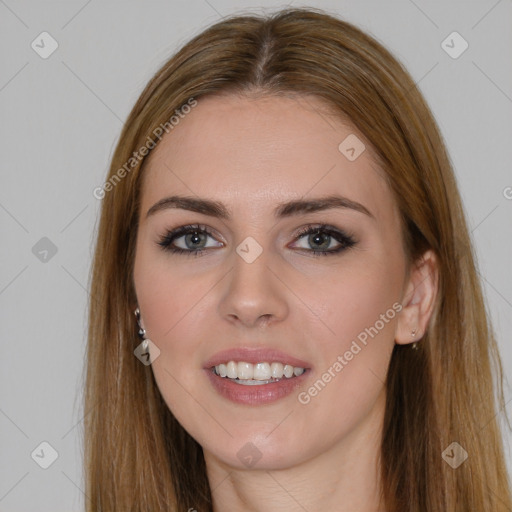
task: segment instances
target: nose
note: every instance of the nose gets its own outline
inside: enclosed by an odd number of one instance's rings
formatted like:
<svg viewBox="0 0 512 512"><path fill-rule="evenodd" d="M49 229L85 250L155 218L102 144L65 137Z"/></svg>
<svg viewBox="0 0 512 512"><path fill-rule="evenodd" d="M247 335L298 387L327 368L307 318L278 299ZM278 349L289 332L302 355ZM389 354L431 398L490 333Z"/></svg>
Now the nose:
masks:
<svg viewBox="0 0 512 512"><path fill-rule="evenodd" d="M265 250L253 263L248 263L236 254L233 268L228 274L225 281L225 287L219 305L219 312L224 319L231 323L249 327L255 327L283 321L289 313L289 306L286 295L287 288L278 277L278 272L270 267Z"/></svg>

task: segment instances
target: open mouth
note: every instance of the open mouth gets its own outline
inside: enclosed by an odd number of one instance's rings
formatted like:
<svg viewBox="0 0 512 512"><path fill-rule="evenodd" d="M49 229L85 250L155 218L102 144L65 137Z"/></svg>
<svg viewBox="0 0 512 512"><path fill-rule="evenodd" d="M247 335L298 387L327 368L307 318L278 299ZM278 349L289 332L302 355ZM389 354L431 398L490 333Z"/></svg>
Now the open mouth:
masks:
<svg viewBox="0 0 512 512"><path fill-rule="evenodd" d="M298 377L307 370L304 368L278 362L261 362L254 364L243 361L227 361L229 362L219 364L211 368L212 373L222 378L225 378L234 383L247 386L255 386L279 382L283 379L292 379Z"/></svg>
<svg viewBox="0 0 512 512"><path fill-rule="evenodd" d="M309 378L313 368L305 359L301 359L271 347L259 348L235 347L230 349L219 352L204 364L203 369L213 389L224 398L234 403L252 406L266 405L283 399L303 387Z"/></svg>

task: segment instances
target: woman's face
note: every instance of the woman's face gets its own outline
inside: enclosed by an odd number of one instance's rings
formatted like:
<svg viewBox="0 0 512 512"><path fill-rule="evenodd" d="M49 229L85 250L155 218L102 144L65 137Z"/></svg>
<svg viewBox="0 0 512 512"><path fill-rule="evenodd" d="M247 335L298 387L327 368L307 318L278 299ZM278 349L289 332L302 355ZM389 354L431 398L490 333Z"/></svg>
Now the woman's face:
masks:
<svg viewBox="0 0 512 512"><path fill-rule="evenodd" d="M135 288L147 337L161 350L151 366L161 394L178 421L203 446L207 462L214 460L228 467L277 469L292 466L329 452L354 453L364 444L378 447L385 400L384 383L393 346L405 283L406 264L396 203L360 134L354 128L327 114L320 100L313 97L244 99L233 96L204 98L160 141L146 164L134 269ZM169 233L186 225L194 225L187 232ZM183 196L187 201L160 201Z"/></svg>

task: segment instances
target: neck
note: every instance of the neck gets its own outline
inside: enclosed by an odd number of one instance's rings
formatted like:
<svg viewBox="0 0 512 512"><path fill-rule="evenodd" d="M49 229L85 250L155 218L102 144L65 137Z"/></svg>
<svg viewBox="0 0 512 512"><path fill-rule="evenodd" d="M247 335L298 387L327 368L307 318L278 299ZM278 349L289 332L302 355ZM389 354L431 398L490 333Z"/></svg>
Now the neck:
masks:
<svg viewBox="0 0 512 512"><path fill-rule="evenodd" d="M269 510L276 512L300 512L316 510L335 510L339 512L386 512L380 498L380 451L383 417L385 400L381 397L369 415L350 433L341 440L332 444L326 451L293 467L281 467L277 469L238 469L226 465L210 453L205 453L205 458L215 512L227 510L234 512L261 512Z"/></svg>

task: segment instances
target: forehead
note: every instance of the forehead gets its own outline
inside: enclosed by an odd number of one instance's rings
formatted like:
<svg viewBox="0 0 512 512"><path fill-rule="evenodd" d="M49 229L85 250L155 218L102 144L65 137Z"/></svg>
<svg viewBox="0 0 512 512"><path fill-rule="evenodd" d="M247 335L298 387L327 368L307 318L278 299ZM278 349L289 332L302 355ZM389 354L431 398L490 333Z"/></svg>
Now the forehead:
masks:
<svg viewBox="0 0 512 512"><path fill-rule="evenodd" d="M269 97L249 98L232 95L200 98L196 107L179 121L172 131L164 136L150 155L144 167L144 181L142 199L142 213L165 195L178 194L195 195L225 202L236 209L260 211L272 203L300 197L338 193L367 205L375 216L383 218L394 216L396 207L384 178L384 173L377 164L372 149L351 123L329 113L325 103L314 97ZM358 152L365 148L355 160L350 160L343 152L348 144Z"/></svg>

